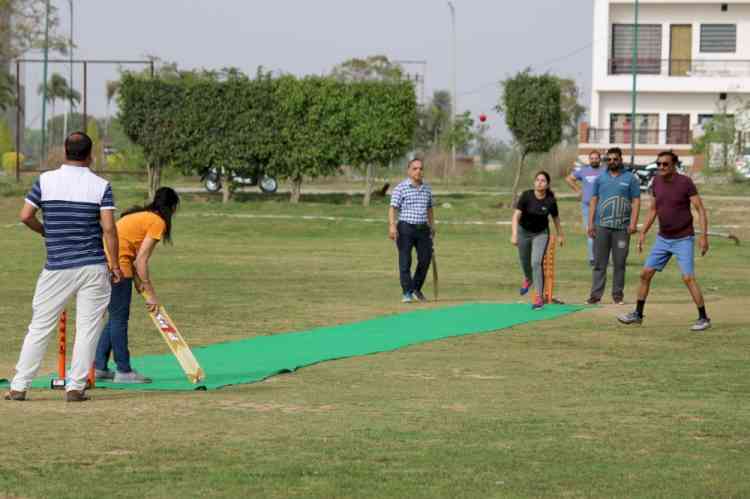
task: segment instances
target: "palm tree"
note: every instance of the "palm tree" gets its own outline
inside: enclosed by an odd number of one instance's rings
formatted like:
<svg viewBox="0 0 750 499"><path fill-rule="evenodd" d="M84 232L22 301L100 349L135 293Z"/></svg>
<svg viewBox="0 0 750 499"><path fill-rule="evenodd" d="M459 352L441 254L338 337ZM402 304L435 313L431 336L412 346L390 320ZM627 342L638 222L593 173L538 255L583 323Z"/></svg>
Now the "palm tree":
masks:
<svg viewBox="0 0 750 499"><path fill-rule="evenodd" d="M109 140L110 116L110 106L111 102L116 95L119 91L121 84L120 80L115 80L111 81L106 81L106 97L107 101L106 114L106 124L105 137Z"/></svg>
<svg viewBox="0 0 750 499"><path fill-rule="evenodd" d="M50 78L47 84L47 100L51 105L51 109L52 111L50 120L45 125L49 127L49 124L55 116L55 104L57 100L72 101L76 103L76 104L80 102L81 96L79 92L69 87L66 79L61 75L57 73L53 73ZM44 85L43 83L38 86L38 94L43 95L44 93Z"/></svg>

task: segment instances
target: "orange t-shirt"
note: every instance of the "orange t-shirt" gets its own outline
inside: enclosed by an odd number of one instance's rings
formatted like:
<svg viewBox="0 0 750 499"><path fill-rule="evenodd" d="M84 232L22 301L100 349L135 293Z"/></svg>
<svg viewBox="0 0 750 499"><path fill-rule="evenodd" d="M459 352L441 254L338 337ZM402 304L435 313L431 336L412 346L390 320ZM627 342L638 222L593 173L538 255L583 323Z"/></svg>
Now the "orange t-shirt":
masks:
<svg viewBox="0 0 750 499"><path fill-rule="evenodd" d="M148 211L144 211L128 215L120 219L116 224L118 233L119 243L119 261L122 272L125 277L132 278L134 274L134 261L143 242L147 236L157 240L161 240L166 229L166 224L162 218L156 213Z"/></svg>

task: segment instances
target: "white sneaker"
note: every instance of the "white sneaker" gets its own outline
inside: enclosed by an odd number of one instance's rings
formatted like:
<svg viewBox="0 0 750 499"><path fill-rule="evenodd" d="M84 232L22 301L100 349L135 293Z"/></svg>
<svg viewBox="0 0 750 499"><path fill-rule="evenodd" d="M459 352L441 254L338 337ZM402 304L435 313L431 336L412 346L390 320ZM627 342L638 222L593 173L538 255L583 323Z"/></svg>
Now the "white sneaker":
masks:
<svg viewBox="0 0 750 499"><path fill-rule="evenodd" d="M711 327L711 323L710 319L704 319L700 318L690 327L691 331L703 331L710 328Z"/></svg>
<svg viewBox="0 0 750 499"><path fill-rule="evenodd" d="M131 372L124 373L117 371L114 376L113 382L121 384L146 384L152 382L151 378L146 377L134 370L130 371Z"/></svg>

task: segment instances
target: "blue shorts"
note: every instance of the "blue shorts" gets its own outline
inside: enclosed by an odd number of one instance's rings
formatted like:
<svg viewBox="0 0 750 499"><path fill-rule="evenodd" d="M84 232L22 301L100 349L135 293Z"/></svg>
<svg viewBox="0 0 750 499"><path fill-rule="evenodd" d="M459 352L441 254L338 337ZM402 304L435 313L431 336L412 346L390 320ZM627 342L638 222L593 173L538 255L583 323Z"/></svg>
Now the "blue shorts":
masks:
<svg viewBox="0 0 750 499"><path fill-rule="evenodd" d="M670 259L672 255L676 256L679 268L684 276L690 276L694 275L694 236L690 236L678 239L668 239L661 236L657 235L655 243L645 263L645 267L657 270L662 271Z"/></svg>

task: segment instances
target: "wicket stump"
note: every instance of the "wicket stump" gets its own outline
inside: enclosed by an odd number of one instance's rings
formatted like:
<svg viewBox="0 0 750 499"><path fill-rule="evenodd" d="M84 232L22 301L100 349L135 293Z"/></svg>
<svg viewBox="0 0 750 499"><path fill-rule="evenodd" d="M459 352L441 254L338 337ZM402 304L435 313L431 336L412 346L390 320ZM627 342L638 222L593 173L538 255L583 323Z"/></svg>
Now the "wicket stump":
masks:
<svg viewBox="0 0 750 499"><path fill-rule="evenodd" d="M58 344L57 367L57 377L50 380L50 389L65 389L66 383L66 362L67 340L67 312L63 310L58 323ZM89 371L86 388L90 389L95 387L95 373L93 364Z"/></svg>
<svg viewBox="0 0 750 499"><path fill-rule="evenodd" d="M555 259L557 240L556 235L550 235L547 247L543 261L543 265L544 288L542 294L542 300L545 304L558 303L554 298L555 272ZM536 300L537 292L535 289L532 299Z"/></svg>

